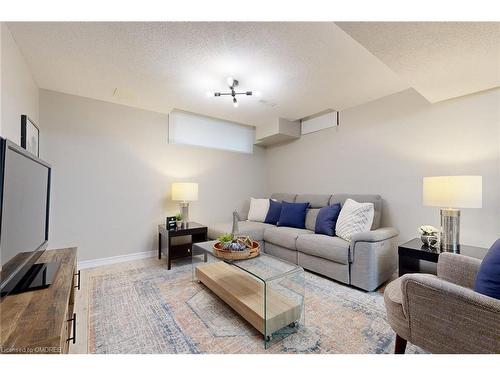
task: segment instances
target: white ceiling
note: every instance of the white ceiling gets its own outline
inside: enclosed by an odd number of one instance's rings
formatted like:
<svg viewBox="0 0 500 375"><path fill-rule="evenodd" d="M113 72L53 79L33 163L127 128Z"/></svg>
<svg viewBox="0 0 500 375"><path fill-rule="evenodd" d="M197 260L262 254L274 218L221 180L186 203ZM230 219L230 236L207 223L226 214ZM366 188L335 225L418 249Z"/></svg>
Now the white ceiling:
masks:
<svg viewBox="0 0 500 375"><path fill-rule="evenodd" d="M494 22L342 22L337 24L406 81L430 102L436 102L500 86L500 22Z"/></svg>
<svg viewBox="0 0 500 375"><path fill-rule="evenodd" d="M258 126L268 123L277 117L297 119L331 108L341 110L403 90L409 87L399 76L333 23L216 23L73 23L9 23L8 27L27 61L39 86L43 88L168 113L173 107ZM241 90L259 90L262 97L241 97L239 108L233 108L230 98L206 98L206 92L224 90L227 75L239 79ZM260 99L277 105L262 104ZM118 88L118 96L113 96L114 88Z"/></svg>
<svg viewBox="0 0 500 375"><path fill-rule="evenodd" d="M329 109L343 110L412 87L430 101L434 102L500 86L500 23L412 22L273 22L234 23L208 22L85 23L81 22L31 23L9 23L8 27L26 59L39 87L166 113L177 108L257 126L267 124L279 117L295 120ZM241 91L256 90L262 92L262 97L241 97L239 108L232 108L230 97L206 98L206 91L222 91L227 88L225 82L228 75L239 79Z"/></svg>

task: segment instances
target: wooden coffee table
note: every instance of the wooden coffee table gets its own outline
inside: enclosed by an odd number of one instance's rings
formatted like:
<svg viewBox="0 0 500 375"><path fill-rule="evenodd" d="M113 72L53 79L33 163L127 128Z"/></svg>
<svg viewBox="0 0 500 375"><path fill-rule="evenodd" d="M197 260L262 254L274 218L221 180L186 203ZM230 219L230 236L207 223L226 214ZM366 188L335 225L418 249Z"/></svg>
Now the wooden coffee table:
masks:
<svg viewBox="0 0 500 375"><path fill-rule="evenodd" d="M216 240L194 244L192 251L193 280L202 283L260 332L263 336L266 349L271 343L297 331L299 323L304 324L304 270L298 266L263 253L254 259L228 261L217 258L214 253L212 247Z"/></svg>

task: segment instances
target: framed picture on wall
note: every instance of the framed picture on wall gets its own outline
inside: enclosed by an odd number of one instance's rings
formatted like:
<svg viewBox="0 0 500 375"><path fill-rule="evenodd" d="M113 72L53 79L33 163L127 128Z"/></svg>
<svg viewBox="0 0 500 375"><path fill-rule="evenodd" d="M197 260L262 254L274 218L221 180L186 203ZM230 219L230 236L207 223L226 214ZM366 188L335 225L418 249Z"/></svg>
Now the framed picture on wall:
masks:
<svg viewBox="0 0 500 375"><path fill-rule="evenodd" d="M26 115L21 115L21 147L25 148L26 150L39 157L39 129L33 121Z"/></svg>

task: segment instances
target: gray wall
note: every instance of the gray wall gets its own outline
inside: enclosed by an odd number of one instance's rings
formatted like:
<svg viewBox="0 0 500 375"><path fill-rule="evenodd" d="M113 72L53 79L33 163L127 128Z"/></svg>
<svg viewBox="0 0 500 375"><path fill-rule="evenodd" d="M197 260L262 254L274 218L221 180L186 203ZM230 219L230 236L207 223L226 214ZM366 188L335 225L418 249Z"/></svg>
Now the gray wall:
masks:
<svg viewBox="0 0 500 375"><path fill-rule="evenodd" d="M402 232L401 240L413 238L420 224L439 224L439 209L421 205L422 177L430 175L479 174L484 177L483 208L462 210L462 238L465 243L487 246L500 235L500 90L493 90L431 105L411 89L343 112L340 127L306 135L298 141L263 151L257 147L253 156L249 155L167 144L167 119L166 115L39 89L6 25L1 23L0 96L0 134L19 143L21 114L29 114L41 128L41 157L54 164L54 173L50 247L78 245L80 261L152 250L156 245L156 226L165 216L179 211L176 204L168 199L171 181L189 180L200 182L200 200L192 204L191 217L206 223L230 219L232 208L239 208L249 196L263 196L272 191L380 193L385 200L383 223L397 226Z"/></svg>
<svg viewBox="0 0 500 375"><path fill-rule="evenodd" d="M10 32L5 23L1 23L1 49L1 74L0 84L1 92L1 116L0 135L9 139L20 145L21 114L27 114L39 127L39 89L27 65ZM43 137L41 141L43 144Z"/></svg>
<svg viewBox="0 0 500 375"><path fill-rule="evenodd" d="M500 234L500 88L431 105L413 90L408 90L341 112L341 126L306 135L297 141L269 149L266 158L268 168L267 177L270 191L329 193L336 192L365 193L379 193L384 199L383 224L397 226L401 232L401 242L417 236L417 227L423 224L439 225L439 208L422 206L422 177L436 175L451 175L470 174L483 176L483 209L462 209L462 243L488 247Z"/></svg>
<svg viewBox="0 0 500 375"><path fill-rule="evenodd" d="M158 224L164 222L165 216L174 214L179 211L177 204L169 199L170 183L174 181L188 181L199 182L199 201L191 203L190 218L206 223L231 220L231 210L240 208L249 196L263 196L266 192L264 151L256 146L253 155L221 151L195 147L167 144L168 119L167 115L40 89L40 117L45 141L41 143L41 151L47 161L53 164L53 172L50 239L50 248L74 245L79 247L79 260L88 260L147 251L156 249Z"/></svg>

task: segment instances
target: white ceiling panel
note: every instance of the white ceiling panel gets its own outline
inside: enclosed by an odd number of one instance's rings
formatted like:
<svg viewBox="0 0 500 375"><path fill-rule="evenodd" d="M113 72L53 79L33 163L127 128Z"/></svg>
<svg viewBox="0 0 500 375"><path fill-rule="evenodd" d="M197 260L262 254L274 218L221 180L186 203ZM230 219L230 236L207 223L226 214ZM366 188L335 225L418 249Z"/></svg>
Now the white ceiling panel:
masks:
<svg viewBox="0 0 500 375"><path fill-rule="evenodd" d="M340 110L357 105L409 88L399 76L333 23L263 23L173 22L145 23L45 23L8 23L9 28L27 61L39 86L43 88L132 106L165 113L177 108L252 125L261 125L280 117L295 120L330 108ZM233 108L229 97L207 98L205 92L225 90L228 75L239 79L241 90L256 90L261 92L262 97L241 97L239 108Z"/></svg>
<svg viewBox="0 0 500 375"><path fill-rule="evenodd" d="M500 86L500 22L338 22L339 26L382 61L430 102L436 102L493 88Z"/></svg>

